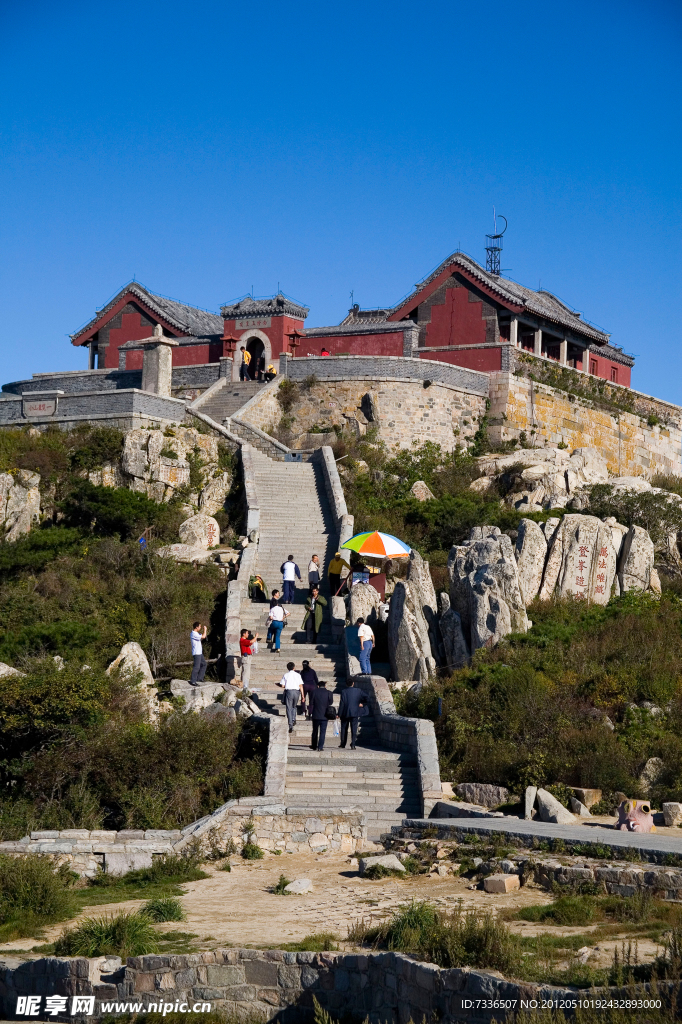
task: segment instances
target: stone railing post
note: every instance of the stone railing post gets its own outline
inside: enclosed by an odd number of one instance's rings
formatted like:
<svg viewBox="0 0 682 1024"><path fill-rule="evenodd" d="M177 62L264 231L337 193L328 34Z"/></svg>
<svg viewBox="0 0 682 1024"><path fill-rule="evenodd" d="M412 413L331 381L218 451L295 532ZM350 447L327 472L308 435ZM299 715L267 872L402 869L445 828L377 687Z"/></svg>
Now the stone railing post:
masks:
<svg viewBox="0 0 682 1024"><path fill-rule="evenodd" d="M143 352L143 365L141 390L166 397L171 397L172 375L172 348L178 346L177 340L163 336L161 325L157 324L154 328L153 336L145 341Z"/></svg>

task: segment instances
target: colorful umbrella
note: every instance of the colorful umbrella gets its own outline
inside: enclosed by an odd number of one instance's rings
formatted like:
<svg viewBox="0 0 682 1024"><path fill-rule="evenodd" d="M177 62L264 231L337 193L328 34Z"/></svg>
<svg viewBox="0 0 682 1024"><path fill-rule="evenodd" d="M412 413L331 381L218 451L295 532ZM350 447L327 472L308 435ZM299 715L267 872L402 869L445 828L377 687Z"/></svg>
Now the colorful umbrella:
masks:
<svg viewBox="0 0 682 1024"><path fill-rule="evenodd" d="M379 558L389 557L393 558L408 557L410 553L410 547L394 536L377 531L358 533L344 543L341 547L352 550L363 556Z"/></svg>

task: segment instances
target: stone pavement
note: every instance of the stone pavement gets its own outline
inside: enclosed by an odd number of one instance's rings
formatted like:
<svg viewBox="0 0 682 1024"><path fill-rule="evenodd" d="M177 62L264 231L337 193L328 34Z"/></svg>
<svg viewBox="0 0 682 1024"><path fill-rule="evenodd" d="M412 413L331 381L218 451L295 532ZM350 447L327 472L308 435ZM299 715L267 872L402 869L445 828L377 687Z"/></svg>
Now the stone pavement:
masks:
<svg viewBox="0 0 682 1024"><path fill-rule="evenodd" d="M565 825L523 820L509 816L501 819L464 818L422 819L406 819L403 826L408 829L427 829L437 826L440 832L448 832L454 835L461 832L489 836L493 833L504 834L522 841L523 846L531 846L536 841L562 840L566 845L568 853L571 845L597 844L613 849L615 857L620 852L631 851L640 855L642 859L662 863L668 855L676 855L682 858L682 830L679 837L654 833L646 834L623 832L597 825Z"/></svg>

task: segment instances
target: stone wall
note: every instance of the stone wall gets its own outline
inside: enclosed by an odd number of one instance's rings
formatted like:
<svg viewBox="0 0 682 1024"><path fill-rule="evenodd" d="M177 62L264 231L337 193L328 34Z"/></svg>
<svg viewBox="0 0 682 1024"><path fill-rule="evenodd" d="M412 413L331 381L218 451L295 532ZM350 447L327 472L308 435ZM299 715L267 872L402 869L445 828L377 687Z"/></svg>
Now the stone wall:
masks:
<svg viewBox="0 0 682 1024"><path fill-rule="evenodd" d="M129 957L123 965L115 958L93 960L49 957L0 970L0 1008L6 1020L16 1017L18 996L40 995L40 1019L85 1022L93 1016L102 1018L116 1012L115 1002L138 1003L137 1013L202 1012L209 1010L232 1014L241 1019L277 1020L285 1024L313 1020L313 999L336 1016L363 1020L367 1015L371 1024L420 1024L425 1019L446 1023L488 1024L514 1010L537 1009L550 999L550 1005L574 1005L580 993L575 989L504 980L497 972L464 968L444 969L392 951L357 954L329 952L287 952L279 950L227 949L201 953ZM590 998L646 998L647 988L640 985L639 990L608 988L588 990ZM61 1013L45 1018L45 997L66 996ZM667 983L659 983L658 998L667 998L675 990ZM91 997L93 1005L72 1003L74 996Z"/></svg>
<svg viewBox="0 0 682 1024"><path fill-rule="evenodd" d="M100 370L71 371L34 374L31 379L8 383L2 386L2 392L9 394L20 394L25 391L48 390L60 390L67 394L74 394L135 388L141 388L142 370L98 369ZM206 389L219 378L220 363L213 363L173 367L172 380L173 391L189 388L199 390Z"/></svg>
<svg viewBox="0 0 682 1024"><path fill-rule="evenodd" d="M23 403L20 396L4 396L0 400L0 427L16 427L31 424L40 428L55 424L63 429L72 429L84 422L95 423L102 421L123 430L139 429L155 426L182 423L185 416L185 403L177 399L151 394L132 387L118 390L71 393L59 396L55 414L50 416L25 418L23 414Z"/></svg>
<svg viewBox="0 0 682 1024"><path fill-rule="evenodd" d="M302 386L299 398L294 404L289 414L295 418L291 428L294 434L307 433L313 427L342 427L363 435L370 426L378 427L380 437L389 444L408 447L428 440L439 444L447 451L472 439L485 412L486 399L484 395L467 391L448 383L432 383L425 387L424 379L410 380L396 377L372 376L372 368L358 356L365 377L354 376L349 379L322 379L311 387ZM265 389L241 412L240 419L266 432L271 431L279 422L283 412L274 392ZM326 363L326 359L296 359L296 374L300 373L299 363L309 362ZM344 364L354 361L352 357L343 357L330 362ZM405 363L423 365L421 360L398 360ZM322 372L317 364L311 371ZM379 359L372 362L382 364L385 360Z"/></svg>
<svg viewBox="0 0 682 1024"><path fill-rule="evenodd" d="M370 707L381 743L388 749L401 752L410 751L415 755L418 766L422 812L426 818L442 796L438 753L433 723L429 720L405 717L397 714L390 689L383 676L357 675L355 679L356 685L368 694Z"/></svg>
<svg viewBox="0 0 682 1024"><path fill-rule="evenodd" d="M489 436L494 443L517 439L523 431L530 442L540 447L564 444L570 449L588 447L598 448L607 460L609 471L618 476L651 476L657 472L682 474L682 408L622 388L618 389L621 399L632 399L635 407L641 406L641 413L600 408L598 403L531 380L518 374L498 372L490 375ZM580 378L592 379L587 375L580 374ZM652 425L654 417L660 421Z"/></svg>

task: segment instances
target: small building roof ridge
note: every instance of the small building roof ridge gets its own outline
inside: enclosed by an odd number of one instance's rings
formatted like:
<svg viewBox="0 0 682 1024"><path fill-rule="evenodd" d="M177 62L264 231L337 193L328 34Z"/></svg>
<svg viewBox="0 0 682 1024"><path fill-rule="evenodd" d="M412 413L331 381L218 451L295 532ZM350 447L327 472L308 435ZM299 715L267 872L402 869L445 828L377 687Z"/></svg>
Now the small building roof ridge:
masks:
<svg viewBox="0 0 682 1024"><path fill-rule="evenodd" d="M150 291L138 282L131 281L120 289L112 299L96 312L96 315L70 337L73 342L100 321L104 320L107 314L121 299L127 293L131 293L154 313L177 329L196 336L215 334L222 334L223 325L221 316L191 305L170 299Z"/></svg>
<svg viewBox="0 0 682 1024"><path fill-rule="evenodd" d="M309 308L284 295L281 291L272 296L255 298L250 295L245 296L235 302L221 305L221 313L224 319L242 319L250 317L279 316L287 315L297 319L305 319L309 312Z"/></svg>

